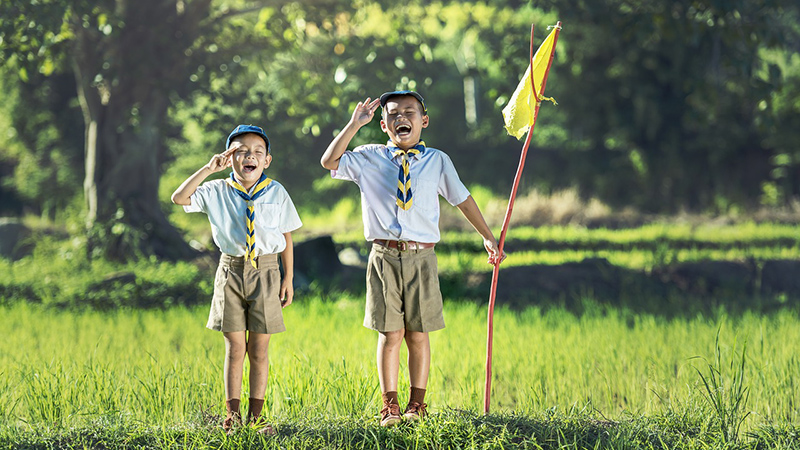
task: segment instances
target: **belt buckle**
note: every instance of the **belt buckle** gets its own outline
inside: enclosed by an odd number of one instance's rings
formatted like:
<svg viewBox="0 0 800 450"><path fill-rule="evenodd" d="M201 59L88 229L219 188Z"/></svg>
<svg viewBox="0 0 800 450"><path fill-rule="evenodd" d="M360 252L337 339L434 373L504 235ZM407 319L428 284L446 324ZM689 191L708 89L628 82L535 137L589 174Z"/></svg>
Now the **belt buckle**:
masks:
<svg viewBox="0 0 800 450"><path fill-rule="evenodd" d="M399 240L397 242L397 247L398 251L403 252L408 251L408 247L409 243L407 241Z"/></svg>

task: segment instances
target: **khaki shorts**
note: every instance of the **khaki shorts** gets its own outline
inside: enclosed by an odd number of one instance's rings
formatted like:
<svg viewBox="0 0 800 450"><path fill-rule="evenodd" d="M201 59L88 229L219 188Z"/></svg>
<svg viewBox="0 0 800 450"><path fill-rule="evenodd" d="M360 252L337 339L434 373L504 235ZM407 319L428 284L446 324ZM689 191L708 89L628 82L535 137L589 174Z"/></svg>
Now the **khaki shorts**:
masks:
<svg viewBox="0 0 800 450"><path fill-rule="evenodd" d="M285 331L279 294L281 280L276 254L263 255L256 258L258 269L254 268L249 261L245 263L243 257L234 257L223 253L215 276L214 292L207 327L213 330L225 332L235 332L248 330L255 333L272 334Z"/></svg>
<svg viewBox="0 0 800 450"><path fill-rule="evenodd" d="M392 249L373 243L367 266L367 288L364 326L381 332L396 331L404 328L410 331L429 332L444 328L443 308L438 276L437 259L433 248L403 251Z"/></svg>

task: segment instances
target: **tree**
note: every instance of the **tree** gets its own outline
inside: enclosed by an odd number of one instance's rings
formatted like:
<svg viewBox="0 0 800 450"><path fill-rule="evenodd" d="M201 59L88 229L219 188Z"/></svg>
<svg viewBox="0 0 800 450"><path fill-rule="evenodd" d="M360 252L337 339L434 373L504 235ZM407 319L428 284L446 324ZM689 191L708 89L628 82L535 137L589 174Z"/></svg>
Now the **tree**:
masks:
<svg viewBox="0 0 800 450"><path fill-rule="evenodd" d="M393 89L417 89L426 97L434 125L425 131L426 142L450 152L460 171L471 183L510 183L510 177L497 178L484 167L506 165L513 174L515 158L497 147L506 146L518 151L518 145L506 136L502 126L502 94L512 93L524 68L509 74L503 62L512 57L524 62L528 56L527 41L531 21L555 23L555 18L535 9L500 2L496 5L480 1L458 2L409 1L402 4L357 0L336 2L336 6L299 3L261 10L246 47L240 48L238 62L228 63L225 73L213 73L212 90L197 92L180 109L203 129L216 129L236 118L235 104L251 121L265 125L276 150L272 169L301 205L334 202L347 186L340 184L321 192L307 188L316 180L326 177L315 162L334 134L345 124L356 101ZM385 140L376 120L357 135L355 144ZM238 24L232 20L226 33L239 33Z"/></svg>
<svg viewBox="0 0 800 450"><path fill-rule="evenodd" d="M525 176L542 189L579 186L584 194L620 206L633 205L649 211L699 210L788 200L798 192L796 141L798 68L792 55L798 49L797 7L770 0L728 2L631 0L541 1L534 7L510 0L447 1L325 0L285 2L274 0L232 0L218 5L210 0L32 0L28 2L0 2L0 62L20 83L10 108L20 145L34 148L28 163L40 164L42 177L16 192L28 201L52 202L51 210L68 202L77 177L83 176L87 221L95 250L113 257L148 254L179 258L192 254L159 209L158 185L161 174L174 158L209 156L235 122L264 124L277 151L272 168L301 204L331 200L330 193L307 188L325 174L314 164L357 100L394 88L420 89L428 99L433 126L425 131L425 140L450 152L464 179L507 191L506 178L494 175L513 171L518 143L503 133L500 111L527 64L528 27L536 22L538 40L546 35L545 26L561 19L565 24L548 90L561 105L544 111L534 137L536 158ZM56 179L57 196L47 184L60 166L81 160L85 169ZM383 140L377 121L357 135L360 141ZM75 110L82 116L81 143L72 145ZM44 126L45 136L32 138Z"/></svg>
<svg viewBox="0 0 800 450"><path fill-rule="evenodd" d="M586 162L578 178L584 192L603 197L614 205L635 205L650 212L714 209L725 211L732 206L757 207L762 183L769 178L774 150L758 125L759 105L771 106L773 93L779 90L780 79L760 77L765 49L783 49L791 42L792 34L783 24L789 21L783 14L797 9L773 0L745 1L582 0L568 7L561 1L545 2L557 11L569 30L565 35L563 48L571 70L559 73L560 84L568 86L559 99L570 121L564 123L573 139L571 147L576 165Z"/></svg>
<svg viewBox="0 0 800 450"><path fill-rule="evenodd" d="M15 214L26 212L54 219L62 219L75 211L75 194L80 188L82 172L73 169L82 165L82 121L79 108L73 101L75 94L75 83L70 75L55 75L47 76L37 73L26 74L25 81L19 80L18 71L0 67L0 92L4 93L0 106L0 129L5 131L0 139L0 145L2 149L0 176L2 183L0 187L0 215L16 210Z"/></svg>
<svg viewBox="0 0 800 450"><path fill-rule="evenodd" d="M137 255L154 255L172 258L186 257L194 253L163 215L157 193L162 163L165 157L164 136L169 133L167 112L172 102L186 95L192 86L187 80L208 53L208 39L221 17L232 12L215 12L210 9L211 0L171 1L154 0L88 1L45 0L29 2L2 2L0 31L4 59L15 61L22 79L29 73L52 74L72 69L83 118L85 175L83 184L91 249L108 257L122 259Z"/></svg>

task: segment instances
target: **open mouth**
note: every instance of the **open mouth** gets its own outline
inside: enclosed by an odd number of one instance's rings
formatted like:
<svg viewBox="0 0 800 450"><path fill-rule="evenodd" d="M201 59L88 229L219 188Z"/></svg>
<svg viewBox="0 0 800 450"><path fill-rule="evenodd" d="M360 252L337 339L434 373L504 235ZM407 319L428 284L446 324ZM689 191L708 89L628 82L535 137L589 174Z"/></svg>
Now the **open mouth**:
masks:
<svg viewBox="0 0 800 450"><path fill-rule="evenodd" d="M256 170L257 165L244 165L243 168L244 173L250 173Z"/></svg>
<svg viewBox="0 0 800 450"><path fill-rule="evenodd" d="M402 137L407 136L411 133L411 125L402 124L397 126L395 130L398 136Z"/></svg>

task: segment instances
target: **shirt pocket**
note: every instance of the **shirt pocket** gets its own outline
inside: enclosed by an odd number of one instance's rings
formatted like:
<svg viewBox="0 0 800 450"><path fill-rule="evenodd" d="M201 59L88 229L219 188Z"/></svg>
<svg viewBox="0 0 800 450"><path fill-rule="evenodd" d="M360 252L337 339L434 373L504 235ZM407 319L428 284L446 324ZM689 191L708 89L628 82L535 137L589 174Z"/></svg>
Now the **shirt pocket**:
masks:
<svg viewBox="0 0 800 450"><path fill-rule="evenodd" d="M255 226L270 229L278 229L280 222L280 205L271 203L255 203L254 207L255 219Z"/></svg>
<svg viewBox="0 0 800 450"><path fill-rule="evenodd" d="M438 182L436 181L425 179L415 179L412 177L413 207L417 207L428 210L433 210L438 208Z"/></svg>

